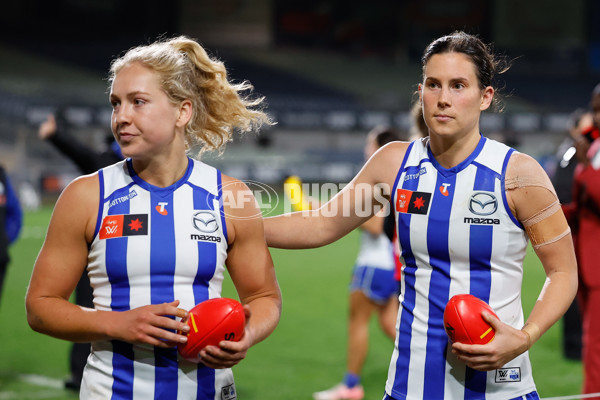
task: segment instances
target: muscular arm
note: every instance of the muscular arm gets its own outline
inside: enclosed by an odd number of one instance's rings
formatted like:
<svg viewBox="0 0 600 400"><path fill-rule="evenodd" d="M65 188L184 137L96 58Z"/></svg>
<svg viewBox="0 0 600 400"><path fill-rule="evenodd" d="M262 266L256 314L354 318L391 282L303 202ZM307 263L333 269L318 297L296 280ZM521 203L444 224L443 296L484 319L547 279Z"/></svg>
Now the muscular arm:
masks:
<svg viewBox="0 0 600 400"><path fill-rule="evenodd" d="M226 214L229 248L226 263L230 275L241 300L247 311L248 320L243 338L240 342L222 341L220 348L210 345L199 354L203 363L213 368L231 367L241 361L250 347L263 340L271 334L279 322L281 310L281 295L274 268L272 259L265 242L262 217L259 209L252 194L245 184L227 176L223 176L224 187L233 192L225 198L244 199L248 201L237 201L235 206L224 204L224 209Z"/></svg>
<svg viewBox="0 0 600 400"><path fill-rule="evenodd" d="M483 315L496 331L496 339L487 345L467 345L455 343L451 346L458 358L472 368L482 370L492 370L500 367L529 349L540 336L561 318L574 299L577 289L577 267L572 240L567 223L549 179L539 164L530 157L523 154L514 154L510 159L506 176L508 201L512 212L525 227L537 255L541 261L546 274L546 281L525 325L521 330L507 325L488 315Z"/></svg>
<svg viewBox="0 0 600 400"><path fill-rule="evenodd" d="M266 240L268 245L272 247L296 249L320 247L336 241L362 224L377 213L389 201L391 189L409 143L399 142L393 142L383 147L375 153L351 182L331 199L317 210L297 212L264 219Z"/></svg>
<svg viewBox="0 0 600 400"><path fill-rule="evenodd" d="M57 149L73 162L83 174L89 174L114 163L120 158L110 152L100 152L96 151L87 145L81 143L58 126L53 115L49 115L46 121L41 124L38 131L40 138L47 140Z"/></svg>
<svg viewBox="0 0 600 400"><path fill-rule="evenodd" d="M571 234L567 233L568 225L561 209L557 206L555 213L539 213L558 201L549 179L540 165L530 157L523 154L516 154L511 157L507 172L507 180L513 177L539 184L520 187L509 191L509 202L516 216L526 227L536 253L544 268L546 275L546 281L527 322L529 325L533 324L539 328L539 332L526 328L531 337L530 346L563 315L574 299L577 289L577 267ZM543 242L539 243L541 237Z"/></svg>

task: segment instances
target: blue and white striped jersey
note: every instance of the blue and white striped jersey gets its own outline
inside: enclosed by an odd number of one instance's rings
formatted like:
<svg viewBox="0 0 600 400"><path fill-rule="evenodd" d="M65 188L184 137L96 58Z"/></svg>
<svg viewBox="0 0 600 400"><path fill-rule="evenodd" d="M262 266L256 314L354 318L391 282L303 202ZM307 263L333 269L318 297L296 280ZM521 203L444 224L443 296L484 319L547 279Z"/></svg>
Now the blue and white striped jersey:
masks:
<svg viewBox="0 0 600 400"><path fill-rule="evenodd" d="M99 310L125 311L142 306L180 300L180 307L188 310L198 303L211 298L220 297L227 251L227 232L221 202L221 173L214 168L189 158L187 171L181 179L169 187L161 188L148 184L136 175L130 160L123 161L99 171L100 200L95 237L90 247L88 261L88 272L94 292L94 307ZM161 399L236 399L233 375L230 369L216 370L189 362L179 357L176 349L164 349L112 340L92 342L92 351L85 369L81 392L81 399L127 399L138 400Z"/></svg>
<svg viewBox="0 0 600 400"><path fill-rule="evenodd" d="M396 399L489 399L509 399L535 391L528 354L523 354L499 369L487 372L473 370L457 360L451 352L443 324L443 314L446 303L454 294L469 293L489 303L503 322L520 329L524 323L521 301L522 266L528 242L525 232L508 207L504 185L505 173L509 158L514 150L501 143L482 137L476 149L467 159L451 169L442 168L432 155L426 138L411 143L397 175L392 194L403 266L402 273L400 305L397 323L397 334L386 385L387 394Z"/></svg>

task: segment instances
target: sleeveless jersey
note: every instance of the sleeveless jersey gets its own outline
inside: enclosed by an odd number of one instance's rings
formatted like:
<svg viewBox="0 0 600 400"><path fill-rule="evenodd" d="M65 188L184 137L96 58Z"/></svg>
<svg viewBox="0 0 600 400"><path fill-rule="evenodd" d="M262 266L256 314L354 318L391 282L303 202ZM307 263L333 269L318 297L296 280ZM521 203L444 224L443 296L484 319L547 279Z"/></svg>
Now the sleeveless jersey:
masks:
<svg viewBox="0 0 600 400"><path fill-rule="evenodd" d="M499 369L487 372L473 370L457 360L452 353L443 323L443 314L446 303L454 294L469 293L489 303L501 320L519 330L524 323L521 301L522 266L528 242L522 226L512 214L508 206L504 186L505 173L509 158L514 150L498 142L481 137L477 147L467 159L451 169L442 168L433 157L426 138L413 142L409 146L393 187L392 197L403 266L402 272L400 305L397 323L397 334L386 385L386 393L396 399L489 399L509 399L532 392L535 388L527 351Z"/></svg>
<svg viewBox="0 0 600 400"><path fill-rule="evenodd" d="M162 188L148 184L135 174L130 159L99 170L100 202L94 239L90 247L88 259L88 273L94 293L94 305L97 310L124 311L147 305L180 300L180 307L189 310L196 304L211 298L220 297L227 251L227 233L221 199L221 172L201 162L189 159L185 175L170 187ZM167 349L113 340L94 342L85 370L80 395L82 399L132 399L139 400L162 399L237 399L231 369L216 370L184 360L174 348Z"/></svg>

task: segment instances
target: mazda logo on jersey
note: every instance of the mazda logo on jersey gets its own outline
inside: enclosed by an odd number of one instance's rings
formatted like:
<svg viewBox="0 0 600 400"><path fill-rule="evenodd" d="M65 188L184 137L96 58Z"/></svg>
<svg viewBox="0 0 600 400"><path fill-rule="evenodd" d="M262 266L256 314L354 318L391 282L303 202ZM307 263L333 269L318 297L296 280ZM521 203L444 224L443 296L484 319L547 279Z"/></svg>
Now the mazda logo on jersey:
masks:
<svg viewBox="0 0 600 400"><path fill-rule="evenodd" d="M197 230L204 233L212 233L218 230L219 226L216 218L213 212L203 210L195 212L192 218L192 221L195 228Z"/></svg>
<svg viewBox="0 0 600 400"><path fill-rule="evenodd" d="M496 212L498 208L498 201L496 197L492 194L488 192L477 192L472 194L470 199L469 206L469 210L474 214L483 216L490 215Z"/></svg>

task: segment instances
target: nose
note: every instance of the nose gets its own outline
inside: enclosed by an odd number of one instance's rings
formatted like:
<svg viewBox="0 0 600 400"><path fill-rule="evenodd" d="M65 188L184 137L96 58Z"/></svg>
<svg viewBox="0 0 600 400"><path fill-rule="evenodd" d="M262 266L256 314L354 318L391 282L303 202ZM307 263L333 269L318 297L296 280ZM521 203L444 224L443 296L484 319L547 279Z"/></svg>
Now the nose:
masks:
<svg viewBox="0 0 600 400"><path fill-rule="evenodd" d="M442 86L439 92L438 101L438 107L441 108L445 108L451 105L450 97L449 88Z"/></svg>
<svg viewBox="0 0 600 400"><path fill-rule="evenodd" d="M113 126L117 127L130 122L131 116L130 108L125 104L121 104L114 108L113 107L112 118Z"/></svg>

